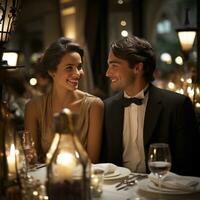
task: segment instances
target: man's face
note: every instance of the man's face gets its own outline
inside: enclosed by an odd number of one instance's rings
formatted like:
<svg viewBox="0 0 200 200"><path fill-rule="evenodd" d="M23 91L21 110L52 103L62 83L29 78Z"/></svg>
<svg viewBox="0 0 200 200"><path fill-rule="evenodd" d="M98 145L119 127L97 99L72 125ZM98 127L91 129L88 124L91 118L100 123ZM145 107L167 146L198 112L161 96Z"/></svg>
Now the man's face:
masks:
<svg viewBox="0 0 200 200"><path fill-rule="evenodd" d="M111 88L115 91L121 90L128 91L132 88L135 82L135 80L136 76L134 72L134 67L132 70L129 66L129 63L125 60L119 58L114 55L112 51L109 52L108 61L108 68L106 74L106 76L110 78L111 82Z"/></svg>

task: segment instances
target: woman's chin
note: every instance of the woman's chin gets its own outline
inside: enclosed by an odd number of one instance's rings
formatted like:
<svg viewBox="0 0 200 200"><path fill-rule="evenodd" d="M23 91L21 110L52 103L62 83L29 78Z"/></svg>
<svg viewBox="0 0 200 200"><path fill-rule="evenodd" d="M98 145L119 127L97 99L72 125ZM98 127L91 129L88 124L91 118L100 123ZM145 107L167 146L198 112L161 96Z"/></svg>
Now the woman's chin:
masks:
<svg viewBox="0 0 200 200"><path fill-rule="evenodd" d="M72 84L69 88L68 86L67 89L73 91L78 89L78 85L73 85L72 87Z"/></svg>

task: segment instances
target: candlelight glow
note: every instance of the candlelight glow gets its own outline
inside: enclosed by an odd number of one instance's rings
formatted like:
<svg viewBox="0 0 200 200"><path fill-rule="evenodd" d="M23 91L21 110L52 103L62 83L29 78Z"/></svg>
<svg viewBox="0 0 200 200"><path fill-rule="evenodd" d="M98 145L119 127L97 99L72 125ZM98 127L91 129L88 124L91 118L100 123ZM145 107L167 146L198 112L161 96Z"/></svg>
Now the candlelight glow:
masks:
<svg viewBox="0 0 200 200"><path fill-rule="evenodd" d="M16 160L15 155L15 148L14 144L11 144L10 150L9 154L7 158L8 168L9 173L13 174L14 173L16 172L15 165Z"/></svg>
<svg viewBox="0 0 200 200"><path fill-rule="evenodd" d="M65 166L63 165L70 166L74 166L75 168L75 162L74 155L70 154L72 153L65 152L64 153L60 153L57 158L57 164L59 164Z"/></svg>
<svg viewBox="0 0 200 200"><path fill-rule="evenodd" d="M76 167L76 160L75 155L69 152L60 152L58 156L57 157L56 164L53 169L55 176L55 177L54 181L57 182L63 181L69 179L73 177L73 173Z"/></svg>

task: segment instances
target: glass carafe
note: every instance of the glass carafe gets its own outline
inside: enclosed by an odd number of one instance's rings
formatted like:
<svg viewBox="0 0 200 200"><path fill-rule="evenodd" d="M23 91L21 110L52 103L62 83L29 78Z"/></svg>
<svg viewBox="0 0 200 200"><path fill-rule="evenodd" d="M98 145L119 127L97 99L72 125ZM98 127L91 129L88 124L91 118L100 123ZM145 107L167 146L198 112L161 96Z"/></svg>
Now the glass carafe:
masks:
<svg viewBox="0 0 200 200"><path fill-rule="evenodd" d="M68 109L63 109L62 112L54 115L54 119L55 141L52 142L52 146L48 154L48 159L49 161L47 173L48 174L47 189L47 193L50 200L63 200L67 199L72 200L90 200L90 179L91 163L88 157L86 152L82 146L78 138L75 133L75 115Z"/></svg>

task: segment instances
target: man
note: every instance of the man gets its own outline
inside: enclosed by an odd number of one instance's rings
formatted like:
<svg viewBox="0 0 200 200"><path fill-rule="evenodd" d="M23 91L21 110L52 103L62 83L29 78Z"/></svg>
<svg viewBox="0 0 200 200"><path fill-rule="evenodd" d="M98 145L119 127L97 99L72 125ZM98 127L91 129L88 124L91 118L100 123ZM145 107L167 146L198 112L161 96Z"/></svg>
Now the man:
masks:
<svg viewBox="0 0 200 200"><path fill-rule="evenodd" d="M184 175L199 175L197 164L198 156L197 145L198 140L197 125L195 114L191 101L188 97L166 90L157 88L150 82L154 80L153 74L156 64L154 53L150 43L143 39L134 36L124 38L111 44L108 60L108 68L105 75L111 79L111 86L114 91L119 91L118 93L104 101L105 105L104 131L102 153L103 162L111 162L117 165L126 167L135 172L148 172L147 161L148 163L148 150L151 143L168 143L170 147L172 158L172 166L171 171ZM133 98L132 104L126 98Z"/></svg>

